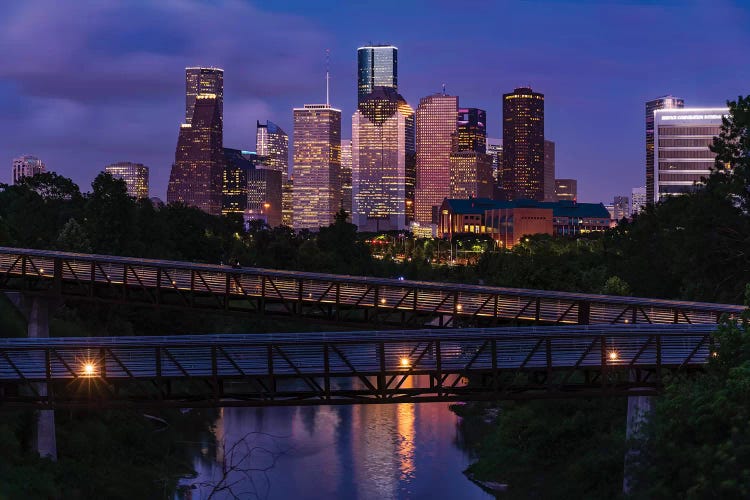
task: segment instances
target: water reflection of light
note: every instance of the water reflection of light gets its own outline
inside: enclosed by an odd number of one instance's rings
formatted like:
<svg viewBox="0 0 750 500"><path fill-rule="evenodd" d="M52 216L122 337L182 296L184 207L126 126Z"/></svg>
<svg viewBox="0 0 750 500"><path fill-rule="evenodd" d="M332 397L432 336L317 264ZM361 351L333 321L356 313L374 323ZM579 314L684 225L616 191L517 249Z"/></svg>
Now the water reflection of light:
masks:
<svg viewBox="0 0 750 500"><path fill-rule="evenodd" d="M400 463L400 481L410 480L414 476L415 470L414 456L415 448L415 403L404 403L396 406L397 410L397 425L398 435L400 440L398 448L398 456ZM412 377L409 377L401 387L408 388L412 387Z"/></svg>

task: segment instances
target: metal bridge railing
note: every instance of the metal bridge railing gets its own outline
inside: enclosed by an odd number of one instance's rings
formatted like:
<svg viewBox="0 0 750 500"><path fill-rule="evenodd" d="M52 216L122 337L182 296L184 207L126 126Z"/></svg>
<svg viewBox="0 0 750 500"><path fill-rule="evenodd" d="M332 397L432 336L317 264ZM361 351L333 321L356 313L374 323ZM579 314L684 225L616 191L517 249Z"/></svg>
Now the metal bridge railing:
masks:
<svg viewBox="0 0 750 500"><path fill-rule="evenodd" d="M340 322L371 322L377 324L397 324L405 327L487 325L511 321L530 321L549 324L660 324L669 323L714 324L722 314L739 315L744 307L732 305L480 286L248 268L238 269L224 266L0 247L0 289L57 296L168 307L186 307L272 314L297 315Z"/></svg>
<svg viewBox="0 0 750 500"><path fill-rule="evenodd" d="M655 393L662 386L664 373L700 368L712 354L712 325L646 325L612 327L571 327L428 330L389 332L316 333L291 335L214 335L200 336L30 339L8 339L0 341L0 406L59 407L81 405L125 406L134 404L196 406L383 403L409 401L447 401L506 398ZM35 390L41 382L47 390Z"/></svg>

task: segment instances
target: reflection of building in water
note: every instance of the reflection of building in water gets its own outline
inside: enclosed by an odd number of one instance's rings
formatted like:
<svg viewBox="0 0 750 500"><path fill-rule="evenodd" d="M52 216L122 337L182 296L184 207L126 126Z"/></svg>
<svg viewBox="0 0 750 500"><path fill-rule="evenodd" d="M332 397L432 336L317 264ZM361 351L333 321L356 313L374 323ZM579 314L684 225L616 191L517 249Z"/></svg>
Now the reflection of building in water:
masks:
<svg viewBox="0 0 750 500"><path fill-rule="evenodd" d="M362 487L363 498L394 498L398 496L399 485L413 477L415 472L414 452L415 448L415 425L414 404L405 403L394 405L359 405L352 408L351 424L352 428L352 457L354 482ZM400 387L407 388L412 387L412 379L407 379ZM397 385L398 380L392 383Z"/></svg>

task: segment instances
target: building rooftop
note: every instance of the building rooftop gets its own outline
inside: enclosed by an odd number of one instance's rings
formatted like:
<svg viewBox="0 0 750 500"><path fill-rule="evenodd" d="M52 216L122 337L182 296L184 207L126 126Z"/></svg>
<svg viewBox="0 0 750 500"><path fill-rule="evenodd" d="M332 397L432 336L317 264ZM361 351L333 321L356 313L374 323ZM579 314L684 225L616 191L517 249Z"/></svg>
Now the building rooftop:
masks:
<svg viewBox="0 0 750 500"><path fill-rule="evenodd" d="M445 199L444 201L454 213L469 214L482 214L487 210L506 208L551 208L555 217L609 218L609 213L602 203L579 203L568 200L553 202L541 202L529 199L520 199L512 201L499 201L486 198L452 199Z"/></svg>

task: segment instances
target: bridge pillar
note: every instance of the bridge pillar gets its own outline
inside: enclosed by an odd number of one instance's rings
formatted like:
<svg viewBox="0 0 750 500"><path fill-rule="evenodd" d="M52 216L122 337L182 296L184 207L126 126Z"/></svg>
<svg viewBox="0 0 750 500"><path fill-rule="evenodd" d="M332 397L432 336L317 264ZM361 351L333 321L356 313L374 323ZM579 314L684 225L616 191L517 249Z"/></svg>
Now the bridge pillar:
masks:
<svg viewBox="0 0 750 500"><path fill-rule="evenodd" d="M49 323L50 311L55 305L55 300L44 297L28 296L13 292L9 292L5 294L27 320L27 337L32 338L49 338ZM57 461L56 439L54 410L39 410L37 418L37 423L33 440L35 448L41 457L48 457L54 461ZM47 396L47 383L36 383L35 387L40 396Z"/></svg>
<svg viewBox="0 0 750 500"><path fill-rule="evenodd" d="M624 460L623 489L623 493L627 495L631 492L631 485L634 473L634 468L637 464L639 451L637 448L639 442L642 438L643 425L647 422L652 409L653 401L653 396L629 396L627 406L626 429L626 450ZM631 373L631 380L635 379Z"/></svg>

